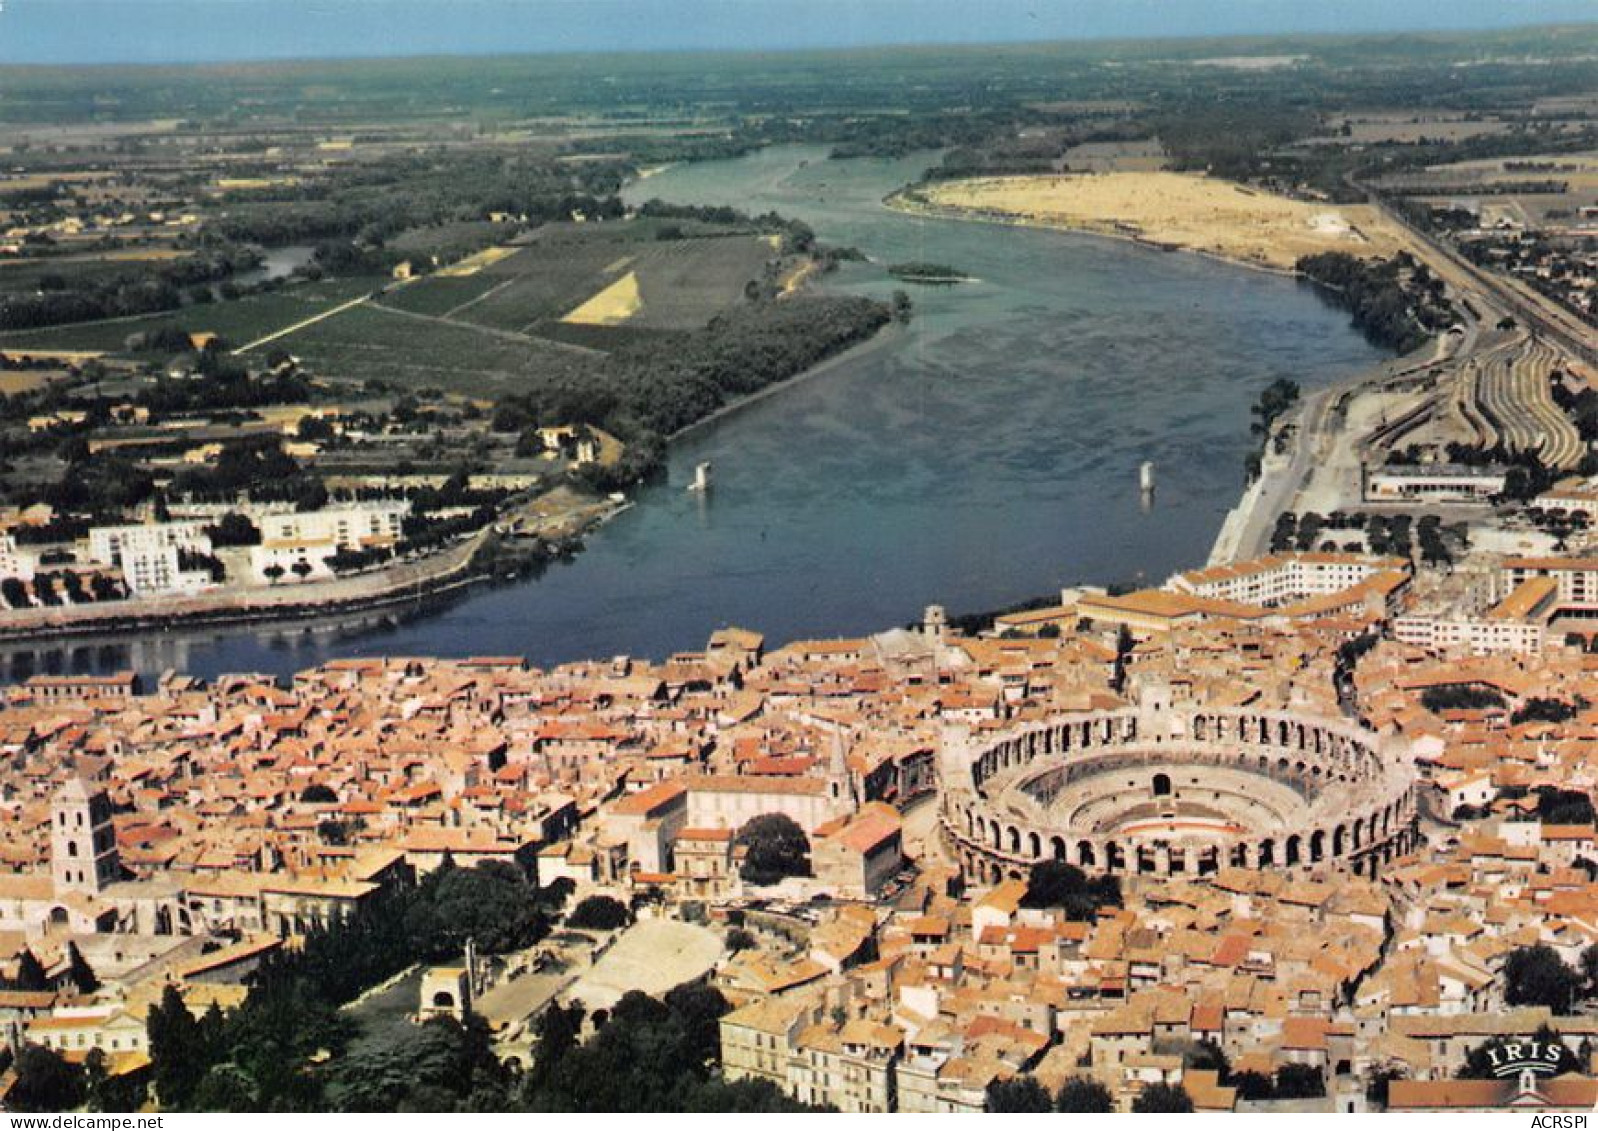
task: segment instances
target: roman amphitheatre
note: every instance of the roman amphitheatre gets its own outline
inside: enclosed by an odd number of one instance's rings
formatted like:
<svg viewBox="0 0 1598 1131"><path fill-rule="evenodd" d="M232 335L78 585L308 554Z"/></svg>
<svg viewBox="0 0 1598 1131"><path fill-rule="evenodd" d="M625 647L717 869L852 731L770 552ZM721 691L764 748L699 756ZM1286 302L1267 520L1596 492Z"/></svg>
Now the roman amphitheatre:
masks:
<svg viewBox="0 0 1598 1131"><path fill-rule="evenodd" d="M894 207L953 216L1085 232L1140 241L1167 248L1199 252L1274 270L1291 271L1299 257L1338 250L1362 256L1388 256L1406 247L1404 237L1373 208L1361 205L1338 205L1292 199L1202 175L1160 171L1121 172L961 179L918 186L890 200Z"/></svg>
<svg viewBox="0 0 1598 1131"><path fill-rule="evenodd" d="M968 878L976 883L1023 877L1040 860L1058 860L1097 873L1162 876L1205 875L1229 867L1322 871L1341 867L1374 878L1384 864L1414 844L1416 814L1412 772L1402 749L1351 722L1287 712L1173 703L1153 692L1136 707L1065 716L994 736L950 735L940 756L940 804L943 829Z"/></svg>

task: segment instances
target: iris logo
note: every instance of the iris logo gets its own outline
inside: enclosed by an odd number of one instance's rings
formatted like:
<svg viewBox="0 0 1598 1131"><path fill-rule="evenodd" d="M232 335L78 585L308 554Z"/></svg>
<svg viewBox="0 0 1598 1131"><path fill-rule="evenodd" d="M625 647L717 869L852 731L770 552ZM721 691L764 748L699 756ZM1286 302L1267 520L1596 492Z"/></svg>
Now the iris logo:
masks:
<svg viewBox="0 0 1598 1131"><path fill-rule="evenodd" d="M1573 1056L1564 1044L1533 1039L1503 1041L1485 1049L1490 1070L1495 1077L1509 1077L1528 1071L1540 1075L1552 1076L1573 1068Z"/></svg>

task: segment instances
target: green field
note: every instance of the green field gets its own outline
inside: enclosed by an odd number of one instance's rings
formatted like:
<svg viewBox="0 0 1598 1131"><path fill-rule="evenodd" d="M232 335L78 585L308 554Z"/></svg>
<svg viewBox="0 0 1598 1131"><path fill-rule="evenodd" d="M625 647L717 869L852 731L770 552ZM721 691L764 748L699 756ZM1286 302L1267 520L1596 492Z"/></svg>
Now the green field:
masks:
<svg viewBox="0 0 1598 1131"><path fill-rule="evenodd" d="M631 249L606 241L530 246L482 272L492 280L493 292L456 315L459 319L479 325L510 331L527 332L542 321L556 319L623 275L633 257Z"/></svg>
<svg viewBox="0 0 1598 1131"><path fill-rule="evenodd" d="M381 277L354 277L291 285L278 291L234 300L188 307L180 311L134 318L65 325L0 334L0 351L23 352L29 347L50 350L121 351L129 335L172 325L190 332L214 332L236 347L372 291L388 282Z"/></svg>
<svg viewBox="0 0 1598 1131"><path fill-rule="evenodd" d="M384 305L397 309L434 316L441 316L478 297L506 280L491 275L485 271L472 276L460 277L430 276L416 280L385 295L378 300Z"/></svg>
<svg viewBox="0 0 1598 1131"><path fill-rule="evenodd" d="M745 284L760 279L767 263L779 253L764 238L756 236L733 236L725 238L659 242L640 254L631 269L637 273L643 308L625 323L628 328L677 330L700 328L720 311L743 301Z"/></svg>
<svg viewBox="0 0 1598 1131"><path fill-rule="evenodd" d="M429 387L494 397L523 389L531 375L586 372L593 366L594 357L553 343L505 337L466 325L417 318L371 306L361 306L314 325L285 339L285 346L318 373L332 378L362 381L376 379L414 388Z"/></svg>
<svg viewBox="0 0 1598 1131"><path fill-rule="evenodd" d="M414 228L401 233L389 241L389 247L396 251L424 256L438 256L449 262L510 238L519 226L513 223L499 224L482 221L456 221L429 227Z"/></svg>
<svg viewBox="0 0 1598 1131"><path fill-rule="evenodd" d="M169 263L174 260L153 257L149 259L104 257L81 255L40 257L12 260L0 260L0 290L20 290L37 288L43 279L53 276L79 282L103 282L120 277L139 274L154 265Z"/></svg>

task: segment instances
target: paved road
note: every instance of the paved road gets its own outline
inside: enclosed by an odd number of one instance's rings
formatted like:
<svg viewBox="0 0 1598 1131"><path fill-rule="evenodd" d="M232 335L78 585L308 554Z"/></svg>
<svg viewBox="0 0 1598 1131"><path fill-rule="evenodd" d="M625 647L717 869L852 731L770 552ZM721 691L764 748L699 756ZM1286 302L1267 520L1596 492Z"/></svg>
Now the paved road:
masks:
<svg viewBox="0 0 1598 1131"><path fill-rule="evenodd" d="M235 352L241 355L258 347L280 339L368 302L370 295L364 295L331 308L306 319L270 333L238 348Z"/></svg>
<svg viewBox="0 0 1598 1131"><path fill-rule="evenodd" d="M1232 559L1243 559L1265 553L1278 515L1295 507L1312 474L1334 451L1337 430L1347 426L1339 406L1357 392L1411 379L1414 375L1443 364L1471 364L1479 348L1502 349L1502 339L1484 330L1511 312L1543 332L1557 345L1590 362L1598 360L1590 344L1591 333L1572 335L1569 316L1551 318L1540 296L1526 294L1481 271L1448 246L1412 226L1376 194L1350 180L1412 236L1430 268L1450 286L1460 303L1465 332L1451 358L1422 361L1412 355L1305 398L1292 419L1296 425L1285 463L1279 462L1268 469L1229 553ZM1537 411L1543 434L1561 458L1569 453L1569 438L1551 417ZM1515 386L1512 401L1537 396L1523 383ZM1518 419L1523 412L1507 403L1502 407L1507 419ZM1558 419L1569 429L1569 424L1554 406Z"/></svg>
<svg viewBox="0 0 1598 1131"><path fill-rule="evenodd" d="M1379 388L1395 381L1406 381L1448 360L1435 358L1429 345L1425 357L1418 352L1383 364L1373 370L1305 396L1289 422L1294 426L1284 463L1280 457L1265 468L1255 504L1250 509L1232 548L1232 559L1243 560L1267 552L1278 515L1293 508L1314 472L1331 458L1340 430L1346 425L1344 407L1348 398L1362 390ZM1462 348L1476 339L1468 332Z"/></svg>
<svg viewBox="0 0 1598 1131"><path fill-rule="evenodd" d="M1459 254L1450 244L1414 226L1378 193L1359 183L1350 176L1347 183L1365 194L1368 200L1409 233L1416 242L1428 252L1428 265L1458 291L1467 294L1479 303L1484 319L1490 310L1494 315L1511 314L1539 330L1563 350L1580 359L1589 367L1598 367L1598 334L1569 311L1518 281L1479 268Z"/></svg>

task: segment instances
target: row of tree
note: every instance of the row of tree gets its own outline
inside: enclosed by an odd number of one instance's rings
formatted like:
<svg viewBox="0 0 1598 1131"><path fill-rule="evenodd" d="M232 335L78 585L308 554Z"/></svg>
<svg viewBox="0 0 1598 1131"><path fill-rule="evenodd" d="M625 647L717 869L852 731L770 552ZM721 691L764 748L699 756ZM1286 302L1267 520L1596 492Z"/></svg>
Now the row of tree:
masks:
<svg viewBox="0 0 1598 1131"><path fill-rule="evenodd" d="M185 304L185 288L225 278L258 262L259 254L251 249L228 244L201 254L172 261L149 261L109 277L66 273L42 279L50 285L33 291L16 288L0 292L0 325L11 331L173 310Z"/></svg>
<svg viewBox="0 0 1598 1131"><path fill-rule="evenodd" d="M1404 353L1419 347L1434 333L1446 328L1453 315L1441 298L1433 294L1428 274L1424 288L1406 287L1402 274L1407 267L1414 282L1421 268L1403 256L1372 262L1344 252L1326 252L1300 258L1295 265L1300 275L1318 285L1331 300L1350 311L1353 325L1375 344Z"/></svg>
<svg viewBox="0 0 1598 1131"><path fill-rule="evenodd" d="M1080 1076L1067 1079L1053 1095L1033 1076L1021 1075L992 1081L986 1090L985 1111L997 1113L1112 1113L1117 1110L1113 1097L1107 1088L1096 1080ZM1135 1113L1151 1114L1188 1113L1195 1111L1192 1099L1181 1085L1155 1083L1145 1087L1134 1100L1131 1109Z"/></svg>

